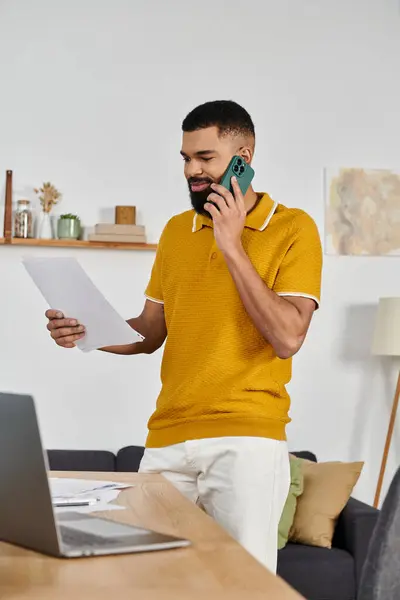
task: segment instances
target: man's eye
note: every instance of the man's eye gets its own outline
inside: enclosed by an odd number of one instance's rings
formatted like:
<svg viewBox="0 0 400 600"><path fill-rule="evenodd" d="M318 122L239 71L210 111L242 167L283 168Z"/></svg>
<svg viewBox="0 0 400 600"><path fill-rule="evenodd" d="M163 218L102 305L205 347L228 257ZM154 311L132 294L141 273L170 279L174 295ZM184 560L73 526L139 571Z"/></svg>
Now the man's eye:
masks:
<svg viewBox="0 0 400 600"><path fill-rule="evenodd" d="M206 158L203 158L203 161L208 162L214 158L215 157L210 157Z"/></svg>
<svg viewBox="0 0 400 600"><path fill-rule="evenodd" d="M190 161L189 157L182 157L184 162L187 163Z"/></svg>

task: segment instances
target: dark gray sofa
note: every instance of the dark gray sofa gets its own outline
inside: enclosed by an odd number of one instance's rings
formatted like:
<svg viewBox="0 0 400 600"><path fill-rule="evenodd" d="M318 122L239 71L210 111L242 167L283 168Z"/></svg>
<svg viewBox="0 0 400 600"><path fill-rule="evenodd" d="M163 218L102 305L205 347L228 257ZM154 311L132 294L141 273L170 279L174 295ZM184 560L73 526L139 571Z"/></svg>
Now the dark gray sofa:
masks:
<svg viewBox="0 0 400 600"><path fill-rule="evenodd" d="M356 600L361 574L372 533L375 527L379 511L351 497L339 518L336 526L332 549L328 549L289 543L279 554L278 563L278 574L297 590L308 600ZM61 470L111 472L137 472L145 449L140 446L129 446L120 449L116 454L107 451L77 450L48 450L49 465L51 470ZM298 456L316 461L315 455L309 452L292 452Z"/></svg>

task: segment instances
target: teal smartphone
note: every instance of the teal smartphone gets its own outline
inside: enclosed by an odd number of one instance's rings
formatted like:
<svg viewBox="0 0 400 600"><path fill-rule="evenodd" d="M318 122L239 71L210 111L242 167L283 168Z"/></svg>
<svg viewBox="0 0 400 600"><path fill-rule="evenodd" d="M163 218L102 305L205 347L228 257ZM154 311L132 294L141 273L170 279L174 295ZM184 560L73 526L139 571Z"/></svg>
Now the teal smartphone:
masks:
<svg viewBox="0 0 400 600"><path fill-rule="evenodd" d="M249 166L242 157L235 155L231 160L220 182L220 184L233 193L231 182L232 175L236 177L243 196L245 195L254 177L255 172L250 165Z"/></svg>

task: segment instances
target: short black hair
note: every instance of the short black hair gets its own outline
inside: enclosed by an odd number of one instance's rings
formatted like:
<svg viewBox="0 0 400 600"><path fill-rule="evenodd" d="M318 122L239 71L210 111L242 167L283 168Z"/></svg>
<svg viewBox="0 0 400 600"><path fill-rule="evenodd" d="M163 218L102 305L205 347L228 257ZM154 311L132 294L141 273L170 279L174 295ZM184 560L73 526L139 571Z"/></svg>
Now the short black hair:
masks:
<svg viewBox="0 0 400 600"><path fill-rule="evenodd" d="M221 136L229 134L249 136L255 139L255 130L253 122L248 112L241 106L235 102L230 100L217 100L204 103L195 108L184 118L181 129L185 132L191 132L211 127L217 127Z"/></svg>

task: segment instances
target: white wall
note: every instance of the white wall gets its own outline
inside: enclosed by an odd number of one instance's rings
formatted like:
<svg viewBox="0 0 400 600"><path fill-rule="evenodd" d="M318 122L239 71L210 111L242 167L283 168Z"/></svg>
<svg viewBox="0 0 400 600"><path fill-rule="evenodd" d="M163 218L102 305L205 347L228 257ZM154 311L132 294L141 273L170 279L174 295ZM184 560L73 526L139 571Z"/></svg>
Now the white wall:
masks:
<svg viewBox="0 0 400 600"><path fill-rule="evenodd" d="M49 179L65 194L57 210L78 212L88 226L111 215L114 204L131 203L138 206L140 221L146 225L150 241L156 241L167 218L189 206L179 153L181 120L192 107L209 99L232 98L247 106L257 127L256 186L284 204L304 208L315 218L323 236L323 168L327 165L385 167L399 165L400 111L400 14L397 0L315 0L202 1L196 4L185 1L72 0L61 2L46 0L1 0L0 5L0 194L4 197L3 172L8 168L15 170L14 199L31 195L31 188ZM159 387L159 356L127 358L60 350L51 343L44 327L44 303L19 264L22 255L75 255L119 311L127 317L138 314L154 254L127 251L0 248L0 341L1 389L33 393L37 399L46 447L107 448L113 450L128 443L143 443ZM360 498L372 501L394 387L394 371L369 358L369 344L375 305L380 295L400 295L399 259L325 257L322 307L316 316L307 341L295 362L291 393L293 422L288 431L291 449L310 448L323 460L366 460L366 466L356 492ZM389 463L388 482L400 458L400 438L398 425Z"/></svg>

